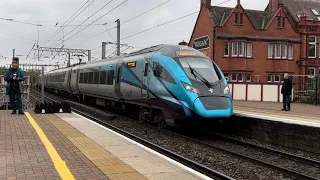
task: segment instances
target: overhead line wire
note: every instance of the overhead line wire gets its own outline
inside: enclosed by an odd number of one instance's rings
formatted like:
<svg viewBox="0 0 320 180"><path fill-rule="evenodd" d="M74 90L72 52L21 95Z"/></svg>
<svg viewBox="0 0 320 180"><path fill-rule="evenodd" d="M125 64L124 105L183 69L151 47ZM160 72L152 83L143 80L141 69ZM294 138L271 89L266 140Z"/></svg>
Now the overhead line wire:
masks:
<svg viewBox="0 0 320 180"><path fill-rule="evenodd" d="M90 0L89 0L83 4L69 19L61 26L63 26L70 20L71 20L69 23L71 22L80 14L86 9L87 9L87 8L92 2L84 9L72 20L70 19L74 16L87 4ZM61 33L62 28L62 27L58 29L55 33L47 39L48 41L45 41L45 43L41 45L47 44L46 43L58 34L60 31Z"/></svg>
<svg viewBox="0 0 320 180"><path fill-rule="evenodd" d="M128 39L129 38L140 34L148 31L159 27L165 25L167 25L168 24L184 18L188 17L192 15L200 12L200 10L197 11L189 14L188 14L178 18L172 20L158 25L147 29L134 34L128 36L121 39L120 40ZM216 5L219 5L230 1L232 0L227 0L218 4Z"/></svg>
<svg viewBox="0 0 320 180"><path fill-rule="evenodd" d="M197 13L200 11L196 11L196 12L191 13L178 18L172 20L158 25L147 29L134 34L128 36L121 39L122 40L135 36L148 31L159 27L165 25L176 21L187 17Z"/></svg>
<svg viewBox="0 0 320 180"><path fill-rule="evenodd" d="M131 21L151 11L157 8L158 7L162 6L164 4L168 3L168 2L173 0L168 0L164 2L163 3L152 8L132 18L120 24L121 25L122 25ZM97 35L94 36L89 39L82 41L74 45L80 44L84 42L86 42L98 36L101 36L99 35L106 33L104 32L108 32L109 35L113 40L115 43L115 40L110 33L109 30L114 29L114 28L107 29L105 25L105 27L107 31L102 32ZM75 46L73 45L69 47Z"/></svg>
<svg viewBox="0 0 320 180"><path fill-rule="evenodd" d="M65 37L75 30L76 29L85 22L96 14L112 2L114 0L110 0L110 1L100 8L100 9L90 16L79 25L71 31L66 34ZM72 37L80 32L85 29L92 24L98 20L93 21L92 23L88 25L84 28L76 33L72 36L70 37ZM57 41L59 41L63 38L61 38ZM64 41L66 41L70 39L69 37L67 40ZM101 17L98 19L99 20Z"/></svg>

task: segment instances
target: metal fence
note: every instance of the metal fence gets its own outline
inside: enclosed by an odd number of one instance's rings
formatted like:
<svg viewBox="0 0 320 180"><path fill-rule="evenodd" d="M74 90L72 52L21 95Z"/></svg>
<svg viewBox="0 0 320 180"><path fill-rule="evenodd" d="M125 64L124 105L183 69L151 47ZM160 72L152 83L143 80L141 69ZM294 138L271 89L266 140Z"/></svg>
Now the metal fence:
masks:
<svg viewBox="0 0 320 180"><path fill-rule="evenodd" d="M31 90L35 88L34 84L35 80L35 77L39 75L40 73L41 72L37 69L33 69L27 66L23 66L21 69L24 74L25 78L25 80L23 82L23 92L22 97L23 109L28 109L32 108L31 95ZM7 69L10 68L10 65L5 65L7 66L0 66L0 108L3 109L7 109L7 110L11 108L10 106L9 95L6 95L6 89L7 83L4 79L4 74Z"/></svg>
<svg viewBox="0 0 320 180"><path fill-rule="evenodd" d="M293 95L294 102L312 104L319 105L320 103L320 77L318 76L302 76L298 77L293 77L294 94Z"/></svg>
<svg viewBox="0 0 320 180"><path fill-rule="evenodd" d="M6 95L6 89L7 83L8 82L4 81L4 75L0 75L0 108L3 109L10 109L10 104L9 95ZM31 85L30 82L30 78L29 76L25 76L25 80L23 83L23 92L22 97L21 95L23 105L23 109L28 109L30 102L30 89Z"/></svg>

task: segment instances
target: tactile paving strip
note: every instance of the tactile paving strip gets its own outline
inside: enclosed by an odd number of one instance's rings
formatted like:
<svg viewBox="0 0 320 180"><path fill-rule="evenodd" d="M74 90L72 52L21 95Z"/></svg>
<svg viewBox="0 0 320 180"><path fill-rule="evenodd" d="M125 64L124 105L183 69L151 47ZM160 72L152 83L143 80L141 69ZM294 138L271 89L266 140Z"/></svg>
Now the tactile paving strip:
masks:
<svg viewBox="0 0 320 180"><path fill-rule="evenodd" d="M146 179L145 177L132 168L115 156L109 152L92 140L83 134L68 123L64 121L55 115L53 114L40 115L45 116L44 118L49 121L63 134L90 160L107 176L112 179L119 179L123 180L128 179Z"/></svg>

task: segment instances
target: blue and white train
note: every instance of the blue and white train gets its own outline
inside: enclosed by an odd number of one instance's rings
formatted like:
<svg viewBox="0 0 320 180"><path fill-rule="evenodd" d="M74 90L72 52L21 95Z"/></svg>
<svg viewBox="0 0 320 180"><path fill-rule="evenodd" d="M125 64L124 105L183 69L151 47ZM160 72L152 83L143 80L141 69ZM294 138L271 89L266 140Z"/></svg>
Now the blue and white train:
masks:
<svg viewBox="0 0 320 180"><path fill-rule="evenodd" d="M51 90L79 98L83 101L94 103L101 106L108 106L119 107L125 110L139 112L139 120L143 121L147 120L156 122L160 128L166 125L174 125L177 121L182 120L204 118L228 118L232 116L233 112L233 103L227 82L222 72L214 61L200 52L188 46L172 45L158 45L125 55L97 61L91 61L71 67L59 69L51 71L45 75L45 88Z"/></svg>

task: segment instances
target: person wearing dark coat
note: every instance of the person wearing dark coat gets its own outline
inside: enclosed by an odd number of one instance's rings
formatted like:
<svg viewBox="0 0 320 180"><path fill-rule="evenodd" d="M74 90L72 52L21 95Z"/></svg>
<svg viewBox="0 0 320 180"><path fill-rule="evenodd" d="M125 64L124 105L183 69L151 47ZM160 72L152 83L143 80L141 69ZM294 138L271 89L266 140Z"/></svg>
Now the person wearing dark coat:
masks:
<svg viewBox="0 0 320 180"><path fill-rule="evenodd" d="M9 95L10 99L10 104L12 108L13 109L12 114L16 114L17 108L19 114L24 114L24 112L22 110L22 102L21 95L23 92L22 85L22 81L24 81L24 76L20 68L18 68L18 61L14 59L11 66L5 73L4 79L7 81L7 85L6 94Z"/></svg>
<svg viewBox="0 0 320 180"><path fill-rule="evenodd" d="M289 74L287 73L284 74L284 79L283 84L281 89L281 93L283 96L283 106L282 110L285 111L290 111L291 107L290 107L292 91L292 82L290 78L289 79Z"/></svg>

